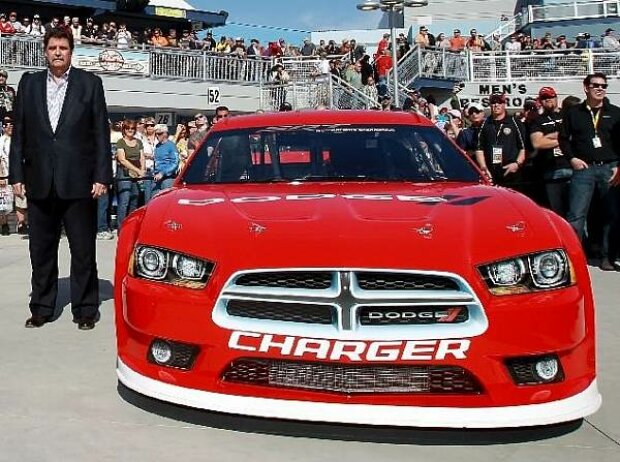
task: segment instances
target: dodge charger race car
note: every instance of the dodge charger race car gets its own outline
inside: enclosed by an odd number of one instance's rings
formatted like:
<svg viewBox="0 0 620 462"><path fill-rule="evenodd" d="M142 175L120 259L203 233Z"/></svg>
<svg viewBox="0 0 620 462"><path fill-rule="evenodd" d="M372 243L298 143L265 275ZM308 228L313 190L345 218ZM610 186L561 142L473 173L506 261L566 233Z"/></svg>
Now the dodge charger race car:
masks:
<svg viewBox="0 0 620 462"><path fill-rule="evenodd" d="M596 380L594 304L586 262L577 237L565 221L517 192L489 185L469 159L429 121L413 114L366 111L315 111L242 116L218 122L173 185L123 222L116 255L115 300L119 381L136 392L165 401L201 409L272 418L360 424L466 428L516 427L550 424L580 419L596 411L601 402Z"/></svg>

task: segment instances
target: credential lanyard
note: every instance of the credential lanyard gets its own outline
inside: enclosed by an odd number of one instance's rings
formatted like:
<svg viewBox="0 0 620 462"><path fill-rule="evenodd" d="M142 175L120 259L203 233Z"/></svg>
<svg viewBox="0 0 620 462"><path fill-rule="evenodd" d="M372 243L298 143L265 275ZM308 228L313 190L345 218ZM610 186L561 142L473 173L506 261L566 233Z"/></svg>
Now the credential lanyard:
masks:
<svg viewBox="0 0 620 462"><path fill-rule="evenodd" d="M593 108L588 107L591 115L594 129L596 137L597 135L598 137L598 129L602 111L603 113L603 108L601 107L597 113L596 116L594 113L592 109Z"/></svg>

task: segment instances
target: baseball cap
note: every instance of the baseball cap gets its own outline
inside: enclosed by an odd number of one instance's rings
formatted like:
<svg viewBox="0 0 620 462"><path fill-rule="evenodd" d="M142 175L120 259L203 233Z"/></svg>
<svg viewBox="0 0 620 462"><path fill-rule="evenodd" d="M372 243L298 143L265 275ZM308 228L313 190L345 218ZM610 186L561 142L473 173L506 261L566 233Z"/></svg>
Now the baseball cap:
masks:
<svg viewBox="0 0 620 462"><path fill-rule="evenodd" d="M470 115L473 113L477 113L484 112L484 110L483 106L478 103L470 103L467 107L467 114Z"/></svg>
<svg viewBox="0 0 620 462"><path fill-rule="evenodd" d="M471 29L470 32L470 34L477 34L477 30L475 29Z"/></svg>
<svg viewBox="0 0 620 462"><path fill-rule="evenodd" d="M546 99L553 98L557 97L557 94L554 88L550 87L542 87L539 91L539 93L538 98L541 100Z"/></svg>
<svg viewBox="0 0 620 462"><path fill-rule="evenodd" d="M460 33L462 32L458 29L454 29L453 33Z"/></svg>
<svg viewBox="0 0 620 462"><path fill-rule="evenodd" d="M8 116L5 116L2 121L2 124L5 125L9 124L13 124L12 118Z"/></svg>
<svg viewBox="0 0 620 462"><path fill-rule="evenodd" d="M506 102L506 98L504 94L496 93L495 93L490 96L489 100L490 104L497 104L497 103L501 104L505 104Z"/></svg>
<svg viewBox="0 0 620 462"><path fill-rule="evenodd" d="M421 28L420 26L420 31L428 31L428 28L426 26L422 26Z"/></svg>
<svg viewBox="0 0 620 462"><path fill-rule="evenodd" d="M8 73L6 69L0 69L0 75L5 77L8 78Z"/></svg>
<svg viewBox="0 0 620 462"><path fill-rule="evenodd" d="M196 115L195 113L194 119L203 118L205 117L205 115L201 113L197 113Z"/></svg>
<svg viewBox="0 0 620 462"><path fill-rule="evenodd" d="M462 116L461 111L454 109L452 109L448 111L448 114L452 116L453 118L457 118L462 119Z"/></svg>

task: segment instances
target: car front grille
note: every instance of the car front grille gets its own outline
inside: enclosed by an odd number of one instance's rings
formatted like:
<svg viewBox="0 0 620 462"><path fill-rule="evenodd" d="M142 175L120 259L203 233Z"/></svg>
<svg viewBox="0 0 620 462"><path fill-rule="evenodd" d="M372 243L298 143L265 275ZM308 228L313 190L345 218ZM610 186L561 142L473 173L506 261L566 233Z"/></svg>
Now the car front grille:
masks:
<svg viewBox="0 0 620 462"><path fill-rule="evenodd" d="M348 331L349 338L384 340L472 337L481 334L489 325L478 299L465 280L454 274L398 270L339 269L287 269L251 270L233 274L223 287L213 312L213 320L218 326L232 330L321 338L340 338L339 332Z"/></svg>
<svg viewBox="0 0 620 462"><path fill-rule="evenodd" d="M226 382L282 388L301 389L344 394L365 393L393 393L460 394L479 394L483 391L477 379L463 368L452 366L405 366L397 365L365 366L309 362L244 358L235 361L228 366L221 379Z"/></svg>
<svg viewBox="0 0 620 462"><path fill-rule="evenodd" d="M427 290L458 290L459 286L454 280L440 276L421 274L397 273L373 272L356 272L359 287L364 290L402 290L406 291Z"/></svg>
<svg viewBox="0 0 620 462"><path fill-rule="evenodd" d="M328 272L313 271L303 272L288 272L267 272L249 273L239 277L236 281L237 285L249 287L266 287L296 289L308 289L312 290L325 289L329 288L332 284L332 273Z"/></svg>
<svg viewBox="0 0 620 462"><path fill-rule="evenodd" d="M259 319L293 322L316 324L332 324L334 316L332 307L328 305L270 302L250 300L229 300L226 306L227 313L232 316Z"/></svg>

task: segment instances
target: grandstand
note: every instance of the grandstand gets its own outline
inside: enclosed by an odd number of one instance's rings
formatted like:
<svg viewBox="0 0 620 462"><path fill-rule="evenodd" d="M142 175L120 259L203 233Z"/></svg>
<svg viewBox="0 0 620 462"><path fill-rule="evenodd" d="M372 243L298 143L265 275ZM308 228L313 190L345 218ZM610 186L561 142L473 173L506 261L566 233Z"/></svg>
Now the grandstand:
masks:
<svg viewBox="0 0 620 462"><path fill-rule="evenodd" d="M121 48L113 39L77 45L74 55L74 65L99 73L103 79L111 115L114 120L127 116L152 115L160 122L173 125L194 113L212 109L223 103L237 113L277 109L279 101L273 95L284 98L296 108L319 107L375 107L376 103L341 79L320 72L322 64L319 57L277 56L252 56L177 47L155 47L140 40ZM620 53L599 49L583 49L513 52L458 52L414 47L399 63L399 91L409 88L421 89L441 103L448 102L456 83L465 82L464 89L459 95L462 104L474 101L486 105L491 91L507 92L511 107L520 107L527 97L534 97L541 86L554 86L560 95L582 95L581 81L588 72L603 71L615 80L620 74ZM510 2L512 14L518 8L525 8L501 22L489 20L488 28L477 27L481 33L491 33L501 29L503 35L565 27L578 21L581 29L594 31L620 21L617 1L593 1L570 4L574 15L569 15L567 5L529 5L522 1L504 2L502 12ZM20 16L38 12L44 17L43 7L52 5L55 16L64 11L68 15L93 15L98 22L112 15L116 18L147 18L149 27L169 27L167 21L181 21L182 27L214 26L213 35L219 39L217 24L226 23L227 14L187 10L184 17L170 18L174 13L165 9L179 7L182 3L151 3L140 12L120 11L116 2L105 0L63 0L63 11L54 0L13 3L0 1L0 10L10 11L14 5ZM43 67L44 63L40 39L15 34L0 37L0 66L9 70L9 84L16 87L22 72ZM276 62L282 63L292 79L279 90L269 80L270 72ZM381 38L383 30L340 32L349 39L360 35L360 43L370 43ZM423 12L434 33L441 21L454 20L447 12L437 20L428 10ZM620 104L620 84L612 81L608 95L614 103ZM472 13L476 1L456 3L469 5L471 21L486 19ZM438 0L429 3L445 11L448 7ZM330 56L346 64L350 56ZM409 37L420 26L410 24ZM198 24L193 24L198 13L204 14ZM320 36L312 34L316 44ZM274 30L274 40L280 34Z"/></svg>

